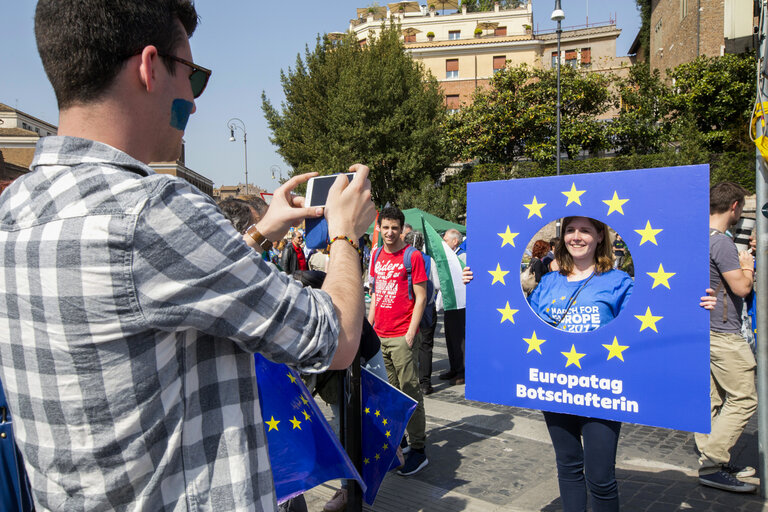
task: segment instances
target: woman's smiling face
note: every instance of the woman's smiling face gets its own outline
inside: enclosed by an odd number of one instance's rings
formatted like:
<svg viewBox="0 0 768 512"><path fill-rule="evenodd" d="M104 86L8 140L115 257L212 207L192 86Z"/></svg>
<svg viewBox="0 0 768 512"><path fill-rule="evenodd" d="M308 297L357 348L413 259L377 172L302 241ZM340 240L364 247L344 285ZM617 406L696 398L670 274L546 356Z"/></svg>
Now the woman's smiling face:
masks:
<svg viewBox="0 0 768 512"><path fill-rule="evenodd" d="M570 223L565 226L563 237L566 248L576 264L586 262L591 263L595 263L595 254L597 246L603 239L603 233L599 232L588 218L584 217L575 217Z"/></svg>

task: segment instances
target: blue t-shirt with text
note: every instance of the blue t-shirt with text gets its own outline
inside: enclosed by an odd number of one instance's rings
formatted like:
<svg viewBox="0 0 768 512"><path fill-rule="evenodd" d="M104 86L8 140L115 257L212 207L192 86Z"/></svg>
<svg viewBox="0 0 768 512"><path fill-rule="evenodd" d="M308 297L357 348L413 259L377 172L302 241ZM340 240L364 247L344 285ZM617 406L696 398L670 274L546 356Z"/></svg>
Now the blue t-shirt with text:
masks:
<svg viewBox="0 0 768 512"><path fill-rule="evenodd" d="M610 322L620 313L632 291L633 281L627 273L619 270L611 270L601 274L595 274L583 288L557 329L577 333L588 332L596 329ZM551 272L543 275L541 281L529 298L529 303L536 314L546 322L553 325L565 314L570 301L587 279L569 282L566 277L557 272Z"/></svg>

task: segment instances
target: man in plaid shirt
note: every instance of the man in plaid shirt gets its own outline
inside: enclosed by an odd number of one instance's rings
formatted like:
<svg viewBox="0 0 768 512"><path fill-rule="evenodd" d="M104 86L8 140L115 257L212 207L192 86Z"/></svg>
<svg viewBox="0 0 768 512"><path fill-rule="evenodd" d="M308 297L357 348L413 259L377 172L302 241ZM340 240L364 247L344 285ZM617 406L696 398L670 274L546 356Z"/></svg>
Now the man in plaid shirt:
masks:
<svg viewBox="0 0 768 512"><path fill-rule="evenodd" d="M352 166L357 175L349 184L342 176L333 187L325 210L303 208L303 199L291 196L291 190L312 175L296 176L277 190L267 214L241 237L209 197L179 178L155 174L146 163L178 159L185 123L211 72L193 63L188 39L198 22L191 0L39 0L35 20L38 47L60 107L60 136L40 139L30 174L18 179L0 197L0 373L13 414L17 442L23 454L38 510L274 510L276 505L255 378L253 352L309 372L348 367L357 350L364 312L360 263L352 242L360 237L375 216L366 166ZM261 260L258 253L303 218L325 214L332 239L328 272L322 291L305 288Z"/></svg>

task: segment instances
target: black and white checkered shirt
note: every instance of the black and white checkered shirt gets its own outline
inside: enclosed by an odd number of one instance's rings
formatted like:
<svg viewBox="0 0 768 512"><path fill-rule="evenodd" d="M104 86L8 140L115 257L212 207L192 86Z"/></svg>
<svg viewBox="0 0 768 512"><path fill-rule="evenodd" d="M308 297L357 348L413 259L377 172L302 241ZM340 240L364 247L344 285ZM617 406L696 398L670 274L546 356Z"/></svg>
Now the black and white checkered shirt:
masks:
<svg viewBox="0 0 768 512"><path fill-rule="evenodd" d="M338 324L329 295L305 287L273 269L245 244L210 198L179 178L155 174L148 166L105 144L69 137L48 137L39 141L31 173L15 181L0 197L0 374L14 418L16 440L23 454L38 509L75 511L132 510L274 510L276 504L255 379L253 352L309 372L325 370L337 348Z"/></svg>

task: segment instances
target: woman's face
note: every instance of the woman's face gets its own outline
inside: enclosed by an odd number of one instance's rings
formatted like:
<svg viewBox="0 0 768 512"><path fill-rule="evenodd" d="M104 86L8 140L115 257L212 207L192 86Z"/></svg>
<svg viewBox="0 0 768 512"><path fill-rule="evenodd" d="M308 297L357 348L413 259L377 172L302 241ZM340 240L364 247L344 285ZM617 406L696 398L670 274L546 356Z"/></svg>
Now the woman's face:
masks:
<svg viewBox="0 0 768 512"><path fill-rule="evenodd" d="M566 227L563 235L566 248L575 262L594 262L597 245L603 240L603 234L597 230L593 224L586 217L575 217Z"/></svg>

